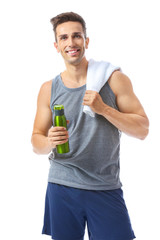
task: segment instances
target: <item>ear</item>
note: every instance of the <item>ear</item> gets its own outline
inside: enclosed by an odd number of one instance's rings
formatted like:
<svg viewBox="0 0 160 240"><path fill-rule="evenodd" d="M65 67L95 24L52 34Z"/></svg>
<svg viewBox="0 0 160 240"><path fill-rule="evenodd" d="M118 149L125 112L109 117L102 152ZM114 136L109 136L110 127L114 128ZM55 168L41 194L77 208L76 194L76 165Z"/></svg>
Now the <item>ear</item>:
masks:
<svg viewBox="0 0 160 240"><path fill-rule="evenodd" d="M89 42L89 38L87 37L85 41L85 48L88 49Z"/></svg>
<svg viewBox="0 0 160 240"><path fill-rule="evenodd" d="M59 54L60 51L57 43L58 42L54 42L54 46Z"/></svg>

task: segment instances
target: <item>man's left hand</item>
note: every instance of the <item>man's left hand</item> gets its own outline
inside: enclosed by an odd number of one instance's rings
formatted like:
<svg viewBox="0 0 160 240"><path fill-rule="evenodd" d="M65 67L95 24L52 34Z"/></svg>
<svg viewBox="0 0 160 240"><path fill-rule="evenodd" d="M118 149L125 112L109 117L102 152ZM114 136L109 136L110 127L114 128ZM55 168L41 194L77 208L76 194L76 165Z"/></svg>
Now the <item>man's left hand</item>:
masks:
<svg viewBox="0 0 160 240"><path fill-rule="evenodd" d="M85 105L89 106L92 110L93 111L98 114L102 115L103 112L106 105L103 101L99 93L95 91L89 90L87 90L84 96L83 101L83 105Z"/></svg>

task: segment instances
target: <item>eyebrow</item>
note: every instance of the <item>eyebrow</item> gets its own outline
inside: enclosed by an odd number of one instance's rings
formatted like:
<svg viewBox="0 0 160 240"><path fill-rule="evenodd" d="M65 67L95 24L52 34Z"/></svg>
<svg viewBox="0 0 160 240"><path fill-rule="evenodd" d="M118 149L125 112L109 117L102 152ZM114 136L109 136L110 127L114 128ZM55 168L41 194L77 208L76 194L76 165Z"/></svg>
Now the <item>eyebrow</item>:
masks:
<svg viewBox="0 0 160 240"><path fill-rule="evenodd" d="M81 35L84 33L80 32L73 32L72 35L80 34ZM57 37L60 38L68 35L66 34L62 34Z"/></svg>

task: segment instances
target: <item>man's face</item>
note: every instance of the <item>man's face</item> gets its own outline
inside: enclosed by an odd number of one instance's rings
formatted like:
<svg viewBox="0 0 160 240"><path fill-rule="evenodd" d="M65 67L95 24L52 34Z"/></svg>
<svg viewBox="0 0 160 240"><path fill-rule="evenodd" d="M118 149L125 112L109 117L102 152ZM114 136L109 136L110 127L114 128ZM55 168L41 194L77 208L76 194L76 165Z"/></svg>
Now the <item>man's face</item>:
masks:
<svg viewBox="0 0 160 240"><path fill-rule="evenodd" d="M83 30L82 25L78 22L73 22L69 21L61 24L57 26L56 30L57 42L53 44L56 48L58 52L60 52L66 63L72 64L75 65L81 62L85 54L85 49L89 48L88 47L89 39L87 38L85 39Z"/></svg>

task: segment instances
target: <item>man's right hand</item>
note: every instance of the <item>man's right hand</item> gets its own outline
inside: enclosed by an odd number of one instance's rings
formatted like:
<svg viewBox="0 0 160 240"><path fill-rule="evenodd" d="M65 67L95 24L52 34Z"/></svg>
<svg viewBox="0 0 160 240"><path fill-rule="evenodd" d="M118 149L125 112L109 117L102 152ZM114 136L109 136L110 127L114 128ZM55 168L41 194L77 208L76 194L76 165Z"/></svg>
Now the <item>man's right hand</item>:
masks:
<svg viewBox="0 0 160 240"><path fill-rule="evenodd" d="M67 129L63 127L51 127L48 132L48 139L49 143L52 148L56 148L57 145L66 143L67 142L69 137ZM67 121L67 125L69 122L70 121Z"/></svg>

